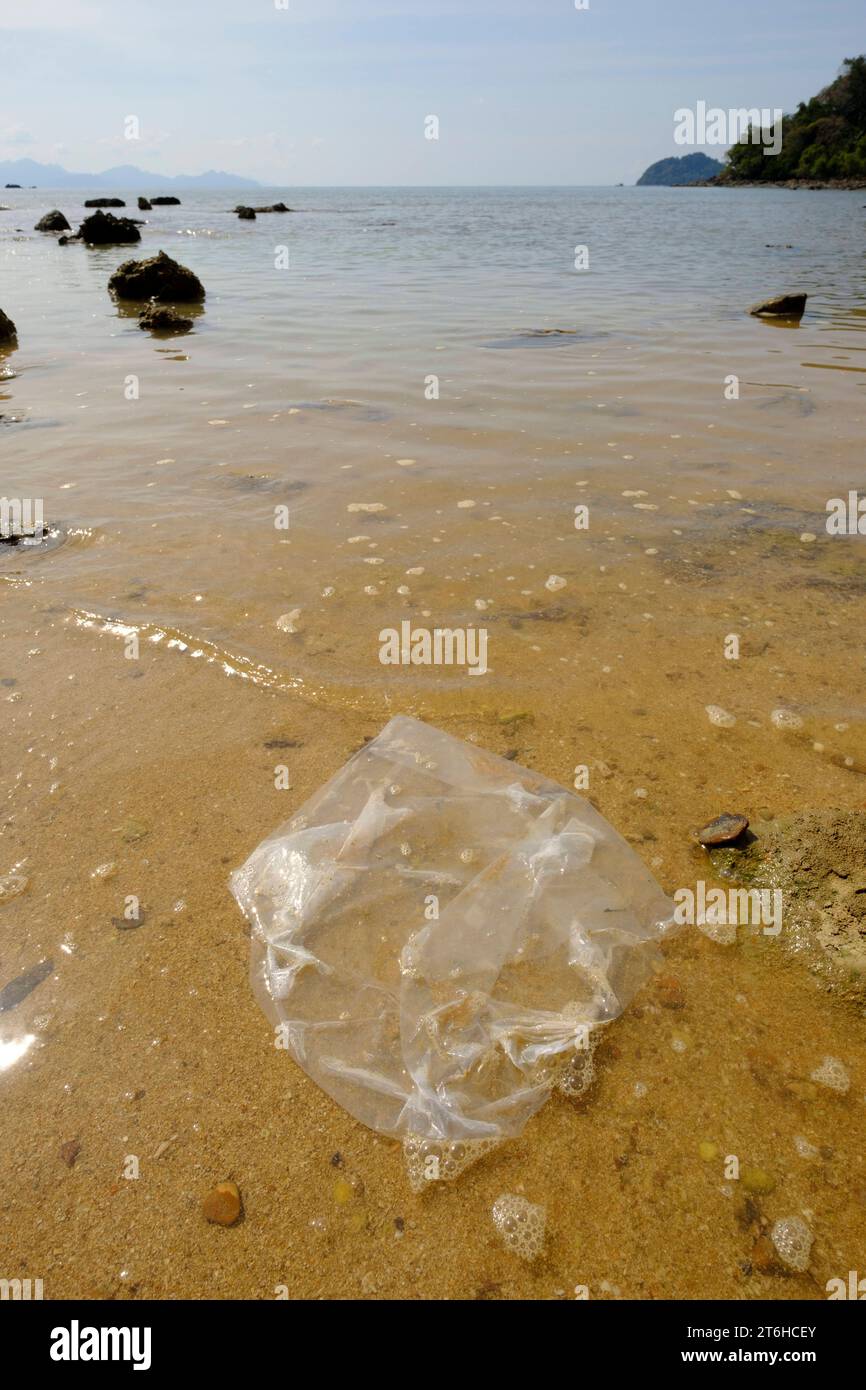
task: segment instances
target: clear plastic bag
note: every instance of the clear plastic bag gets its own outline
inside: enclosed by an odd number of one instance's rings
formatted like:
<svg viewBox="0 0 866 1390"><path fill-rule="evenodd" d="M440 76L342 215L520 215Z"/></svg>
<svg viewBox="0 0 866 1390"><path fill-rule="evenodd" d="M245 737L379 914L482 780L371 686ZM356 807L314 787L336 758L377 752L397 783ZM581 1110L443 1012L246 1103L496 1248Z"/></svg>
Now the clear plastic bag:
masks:
<svg viewBox="0 0 866 1390"><path fill-rule="evenodd" d="M557 1084L578 1093L591 1065L592 1030L618 1016L651 970L658 940L670 929L673 906L625 840L588 804L561 786L412 718L398 716L360 751L232 876L231 889L252 926L251 976L258 1000L303 1069L344 1108L370 1128L403 1140L413 1186L430 1177L450 1178L486 1149L519 1132Z"/></svg>

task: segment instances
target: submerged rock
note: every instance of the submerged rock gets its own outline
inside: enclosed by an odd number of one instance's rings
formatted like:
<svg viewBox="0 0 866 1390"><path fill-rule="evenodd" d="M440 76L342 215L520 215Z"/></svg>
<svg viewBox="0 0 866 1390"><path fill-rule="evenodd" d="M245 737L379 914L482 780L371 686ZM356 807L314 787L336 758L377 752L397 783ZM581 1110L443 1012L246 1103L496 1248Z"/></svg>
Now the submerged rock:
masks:
<svg viewBox="0 0 866 1390"><path fill-rule="evenodd" d="M17 341L17 333L15 325L2 309L0 309L0 345L8 344Z"/></svg>
<svg viewBox="0 0 866 1390"><path fill-rule="evenodd" d="M764 316L794 318L800 318L804 311L807 297L807 293L793 293L775 296L754 305L749 309L749 313L754 316Z"/></svg>
<svg viewBox="0 0 866 1390"><path fill-rule="evenodd" d="M189 331L193 326L193 320L177 314L172 308L155 304L151 304L141 311L139 318L139 328L150 331L172 333L180 333Z"/></svg>
<svg viewBox="0 0 866 1390"><path fill-rule="evenodd" d="M55 209L44 215L35 225L34 229L38 231L49 232L66 231L71 230L70 224L63 213L59 210Z"/></svg>
<svg viewBox="0 0 866 1390"><path fill-rule="evenodd" d="M74 1165L81 1151L81 1143L77 1138L63 1142L60 1147L60 1156L67 1167L72 1168Z"/></svg>
<svg viewBox="0 0 866 1390"><path fill-rule="evenodd" d="M178 197L171 195L152 197L151 202L152 206L173 205L180 205L181 200Z"/></svg>
<svg viewBox="0 0 866 1390"><path fill-rule="evenodd" d="M137 200L137 205L139 210L152 210L152 203L145 197L139 196Z"/></svg>
<svg viewBox="0 0 866 1390"><path fill-rule="evenodd" d="M696 832L696 837L703 846L712 846L726 844L733 842L749 827L749 819L742 814L724 813L706 824Z"/></svg>
<svg viewBox="0 0 866 1390"><path fill-rule="evenodd" d="M252 207L240 206L237 210L238 217L243 220L255 220L256 216L256 212Z"/></svg>
<svg viewBox="0 0 866 1390"><path fill-rule="evenodd" d="M94 199L86 200L83 204L85 208L99 208L122 207L126 206L125 201L119 198L111 197L102 197Z"/></svg>
<svg viewBox="0 0 866 1390"><path fill-rule="evenodd" d="M134 221L127 218L117 218L111 213L96 211L82 222L74 239L91 245L126 244L140 241L140 233ZM73 239L65 237L63 244Z"/></svg>
<svg viewBox="0 0 866 1390"><path fill-rule="evenodd" d="M172 259L163 250L157 256L138 261L130 260L121 264L110 278L108 285L109 292L119 298L142 301L153 300L163 303L186 302L199 302L205 298L205 288L194 272Z"/></svg>
<svg viewBox="0 0 866 1390"><path fill-rule="evenodd" d="M227 1181L215 1185L204 1200L203 1207L203 1216L209 1222L229 1227L237 1221L241 1213L242 1205L240 1191L235 1183Z"/></svg>

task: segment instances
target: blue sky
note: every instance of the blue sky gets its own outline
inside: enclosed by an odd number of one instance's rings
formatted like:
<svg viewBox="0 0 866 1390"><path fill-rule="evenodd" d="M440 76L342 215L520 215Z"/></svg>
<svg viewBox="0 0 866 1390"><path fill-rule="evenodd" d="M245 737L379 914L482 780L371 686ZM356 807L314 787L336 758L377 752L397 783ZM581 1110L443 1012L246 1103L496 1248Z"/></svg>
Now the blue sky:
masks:
<svg viewBox="0 0 866 1390"><path fill-rule="evenodd" d="M843 58L866 50L866 8L862 0L593 0L580 12L572 0L288 0L197 0L0 0L0 159L27 157L85 172L131 162L168 175L217 167L281 185L542 183L581 184L631 182L656 158L686 152L673 142L673 111L702 99L712 106L791 108L833 79ZM440 119L439 141L424 139L424 119L432 113ZM124 119L138 116L141 139L125 139Z"/></svg>

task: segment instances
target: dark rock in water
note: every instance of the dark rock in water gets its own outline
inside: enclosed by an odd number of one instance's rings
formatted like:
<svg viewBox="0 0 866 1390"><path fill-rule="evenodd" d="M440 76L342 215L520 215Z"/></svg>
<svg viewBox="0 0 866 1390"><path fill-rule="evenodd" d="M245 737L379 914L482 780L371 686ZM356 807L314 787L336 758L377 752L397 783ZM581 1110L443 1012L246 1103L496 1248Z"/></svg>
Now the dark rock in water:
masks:
<svg viewBox="0 0 866 1390"><path fill-rule="evenodd" d="M748 312L754 316L782 317L796 319L800 318L804 312L807 296L805 292L779 295L753 305Z"/></svg>
<svg viewBox="0 0 866 1390"><path fill-rule="evenodd" d="M63 213L59 210L55 209L43 216L35 226L35 230L46 232L61 232L71 230L70 224Z"/></svg>
<svg viewBox="0 0 866 1390"><path fill-rule="evenodd" d="M238 217L243 220L256 220L256 212L252 207L240 206L237 210Z"/></svg>
<svg viewBox="0 0 866 1390"><path fill-rule="evenodd" d="M14 343L17 339L17 333L15 325L2 309L0 309L0 344Z"/></svg>
<svg viewBox="0 0 866 1390"><path fill-rule="evenodd" d="M140 195L137 200L137 205L139 210L152 210L152 203L146 198Z"/></svg>
<svg viewBox="0 0 866 1390"><path fill-rule="evenodd" d="M132 260L122 263L110 278L108 285L109 292L120 298L140 301L155 300L161 303L188 302L199 302L205 298L205 289L194 272L175 261L161 250L157 256L139 261Z"/></svg>
<svg viewBox="0 0 866 1390"><path fill-rule="evenodd" d="M739 814L724 813L696 831L696 837L701 844L707 846L714 846L732 843L740 837L749 826L749 821L747 817Z"/></svg>
<svg viewBox="0 0 866 1390"><path fill-rule="evenodd" d="M96 211L82 222L75 239L91 245L126 244L140 241L140 234L138 228L132 220L127 218L117 218L111 213Z"/></svg>
<svg viewBox="0 0 866 1390"><path fill-rule="evenodd" d="M153 197L150 201L152 206L173 205L180 205L181 200L177 197L172 195Z"/></svg>
<svg viewBox="0 0 866 1390"><path fill-rule="evenodd" d="M41 983L53 972L54 967L52 959L45 959L24 972L5 986L0 992L0 1013L13 1009L20 1003Z"/></svg>
<svg viewBox="0 0 866 1390"><path fill-rule="evenodd" d="M103 197L84 201L84 208L96 208L125 207L126 205L123 199L108 197Z"/></svg>
<svg viewBox="0 0 866 1390"><path fill-rule="evenodd" d="M5 186L6 189L20 189L22 185L15 183L6 183Z"/></svg>
<svg viewBox="0 0 866 1390"><path fill-rule="evenodd" d="M281 201L272 205L249 208L244 205L238 205L232 210L239 215L247 215L251 212L255 214L262 213L284 213L293 211Z"/></svg>
<svg viewBox="0 0 866 1390"><path fill-rule="evenodd" d="M139 316L139 325L141 329L158 332L175 333L188 332L193 326L193 320L179 315L171 308L155 304L151 304L144 308Z"/></svg>

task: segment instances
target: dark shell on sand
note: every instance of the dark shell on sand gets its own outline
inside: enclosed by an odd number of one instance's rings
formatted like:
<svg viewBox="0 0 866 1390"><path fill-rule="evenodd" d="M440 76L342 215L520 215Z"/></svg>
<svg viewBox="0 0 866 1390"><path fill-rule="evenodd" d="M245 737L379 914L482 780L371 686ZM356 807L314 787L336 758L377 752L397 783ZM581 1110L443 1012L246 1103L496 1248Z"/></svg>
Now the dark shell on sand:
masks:
<svg viewBox="0 0 866 1390"><path fill-rule="evenodd" d="M696 837L703 846L717 846L731 843L740 837L749 826L749 821L747 817L739 814L725 813L709 822L696 832Z"/></svg>

